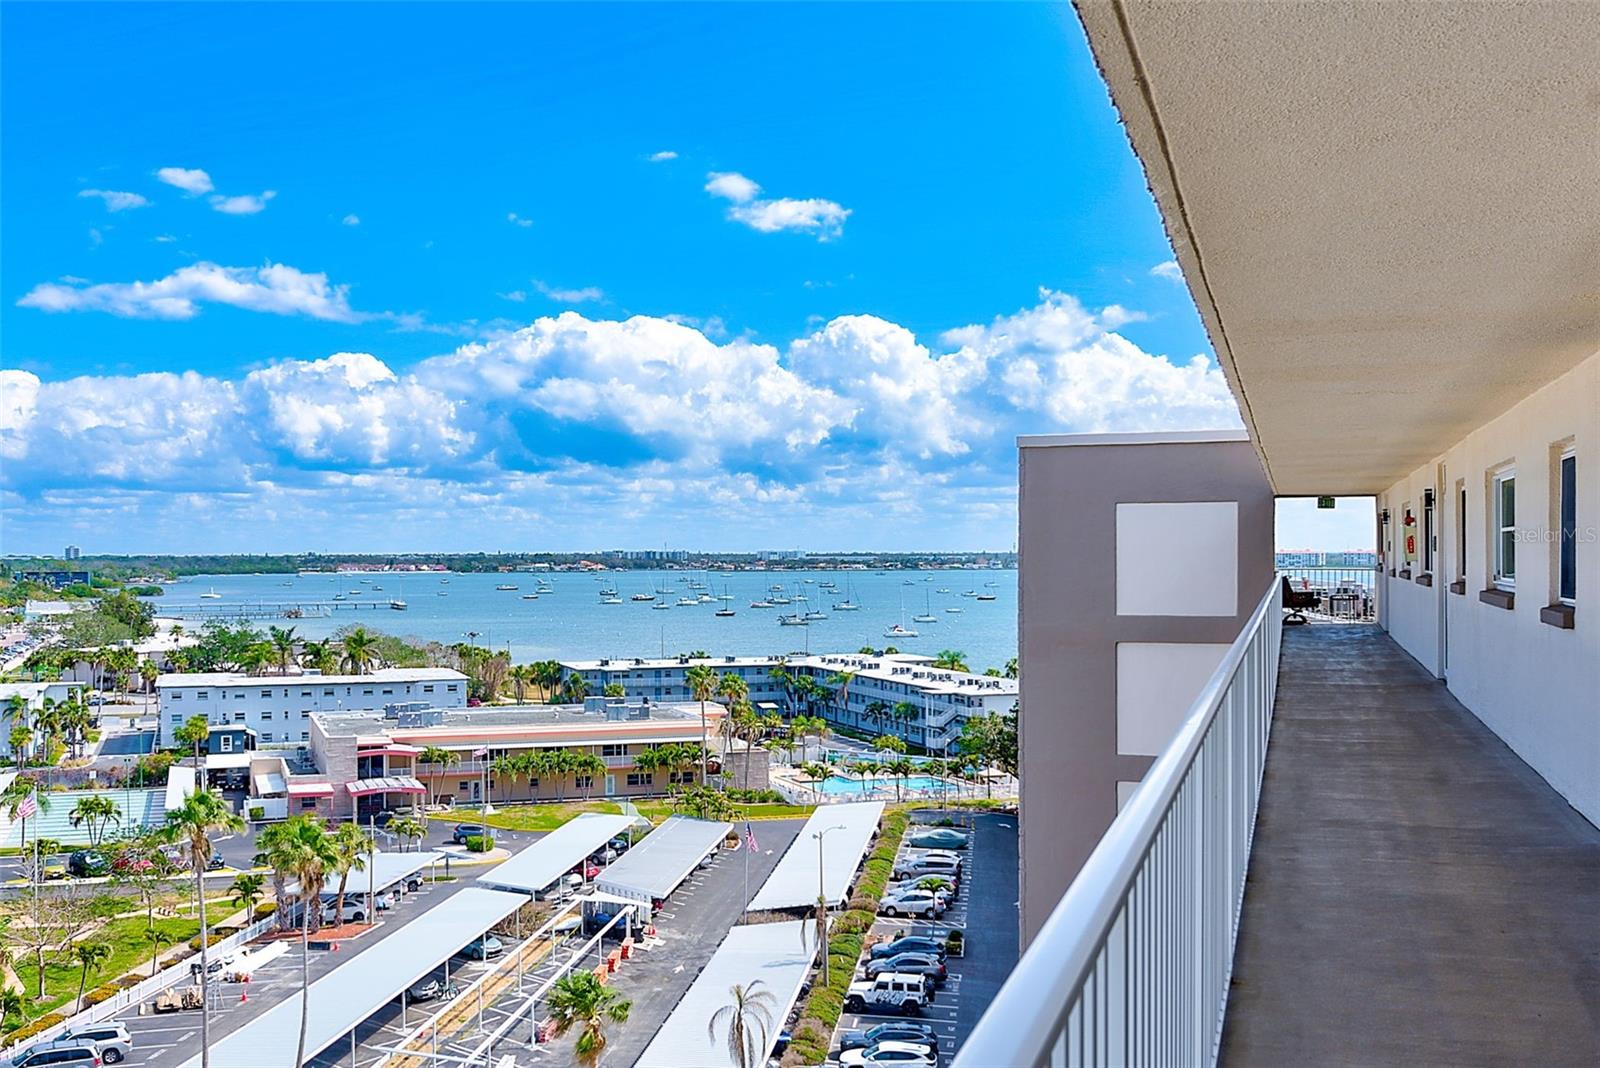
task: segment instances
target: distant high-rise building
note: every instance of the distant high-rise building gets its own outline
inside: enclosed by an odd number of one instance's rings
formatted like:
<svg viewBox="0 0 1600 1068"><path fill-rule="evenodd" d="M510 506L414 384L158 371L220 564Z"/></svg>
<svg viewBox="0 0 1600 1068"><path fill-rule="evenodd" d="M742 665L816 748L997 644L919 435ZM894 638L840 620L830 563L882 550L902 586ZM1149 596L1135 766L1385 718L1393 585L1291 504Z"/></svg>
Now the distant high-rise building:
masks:
<svg viewBox="0 0 1600 1068"><path fill-rule="evenodd" d="M75 545L66 545L64 552L64 559L69 561L81 559L81 550L79 546Z"/></svg>

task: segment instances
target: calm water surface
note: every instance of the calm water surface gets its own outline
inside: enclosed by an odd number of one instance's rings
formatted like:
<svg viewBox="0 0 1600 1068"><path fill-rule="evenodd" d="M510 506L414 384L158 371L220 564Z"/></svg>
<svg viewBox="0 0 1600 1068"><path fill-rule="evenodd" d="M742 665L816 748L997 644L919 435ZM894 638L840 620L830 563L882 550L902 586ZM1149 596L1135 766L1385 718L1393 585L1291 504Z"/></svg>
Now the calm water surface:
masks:
<svg viewBox="0 0 1600 1068"><path fill-rule="evenodd" d="M307 607L306 619L253 619L253 626L293 625L301 637L318 638L355 624L408 637L454 643L476 630L476 643L510 651L514 661L667 655L698 649L720 655L853 651L866 645L929 653L961 649L974 670L1001 666L1016 653L1016 571L711 573L631 571L546 576L554 591L526 601L540 582L536 574L354 574L197 576L174 583L156 603L159 612L198 626L206 614L236 607L299 604ZM658 611L630 596L664 589L656 603L700 594L689 582L705 583L713 597L727 593L733 600ZM804 627L780 627L778 614L811 609L829 616ZM753 600L800 594L809 599L767 609L750 609ZM903 619L920 637L889 639L883 632ZM405 612L351 605L383 605L396 596L410 605ZM834 612L832 605L848 596L863 607L856 612ZM601 604L600 590L614 587L623 604ZM720 619L712 613L725 602L737 615ZM312 605L334 606L330 615L311 617ZM968 592L996 595L992 602L961 595ZM936 622L913 622L919 614L934 614ZM820 588L823 581L835 582L838 592ZM516 591L495 590L501 584L517 585ZM209 590L221 595L214 599L200 597Z"/></svg>

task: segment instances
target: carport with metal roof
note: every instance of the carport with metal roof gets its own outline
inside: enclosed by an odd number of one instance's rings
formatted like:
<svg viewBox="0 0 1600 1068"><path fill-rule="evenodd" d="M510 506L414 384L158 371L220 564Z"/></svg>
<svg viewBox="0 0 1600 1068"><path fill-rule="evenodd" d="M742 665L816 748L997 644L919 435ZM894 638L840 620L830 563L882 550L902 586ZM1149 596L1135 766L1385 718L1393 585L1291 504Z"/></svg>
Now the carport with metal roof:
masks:
<svg viewBox="0 0 1600 1068"><path fill-rule="evenodd" d="M708 1032L707 1023L730 1000L729 989L737 984L748 990L757 980L772 996L771 1029L753 1064L766 1065L783 1022L794 1005L816 954L816 941L805 920L733 927L641 1055L633 1068L738 1068L722 1032Z"/></svg>
<svg viewBox="0 0 1600 1068"><path fill-rule="evenodd" d="M367 868L361 871L351 870L347 885L347 895L351 897L363 896L370 891L380 893L417 874L444 857L440 853L428 851L416 852L379 852L362 858ZM337 889L337 879L324 886L323 897L332 897ZM291 895L298 894L298 882L292 880L285 889Z"/></svg>
<svg viewBox="0 0 1600 1068"><path fill-rule="evenodd" d="M552 885L564 874L615 837L624 833L637 817L585 812L531 844L502 864L478 877L477 882L482 885L529 894L538 892Z"/></svg>
<svg viewBox="0 0 1600 1068"><path fill-rule="evenodd" d="M306 1055L312 1058L344 1036L418 980L526 903L524 895L469 886L408 923L403 937L388 938L353 956L349 961L311 984L308 999ZM300 998L287 999L212 1045L210 1059L211 1068L251 1068L294 1064L300 1024ZM182 1068L193 1068L202 1062L198 1054L182 1063Z"/></svg>
<svg viewBox="0 0 1600 1068"><path fill-rule="evenodd" d="M643 840L605 870L596 880L596 889L619 897L646 902L665 898L694 871L697 864L720 845L733 828L730 823L701 820L682 816L672 816Z"/></svg>
<svg viewBox="0 0 1600 1068"><path fill-rule="evenodd" d="M883 802L859 802L820 806L807 821L772 873L750 901L747 911L780 910L816 905L819 887L819 865L821 890L831 905L841 904L848 896L849 886L876 832L885 806Z"/></svg>

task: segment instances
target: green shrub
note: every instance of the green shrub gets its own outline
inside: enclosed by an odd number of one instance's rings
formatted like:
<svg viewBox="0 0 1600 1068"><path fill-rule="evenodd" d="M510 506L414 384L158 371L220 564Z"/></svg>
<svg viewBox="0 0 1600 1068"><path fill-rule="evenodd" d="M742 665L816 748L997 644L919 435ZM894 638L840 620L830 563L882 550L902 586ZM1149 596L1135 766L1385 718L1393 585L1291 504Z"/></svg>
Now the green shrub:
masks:
<svg viewBox="0 0 1600 1068"><path fill-rule="evenodd" d="M213 931L207 938L207 943L208 948L223 940L227 935ZM200 948L200 937L198 934L188 941L188 946L191 951L198 952Z"/></svg>
<svg viewBox="0 0 1600 1068"><path fill-rule="evenodd" d="M50 1012L8 1034L5 1040L7 1044L19 1042L50 1028L64 1021L68 1017L58 1012Z"/></svg>
<svg viewBox="0 0 1600 1068"><path fill-rule="evenodd" d="M471 835L465 840L466 851L474 853L484 853L494 848L494 836L482 835Z"/></svg>
<svg viewBox="0 0 1600 1068"><path fill-rule="evenodd" d="M879 903L879 899L868 895L862 891L866 889L864 885L858 888L858 893L850 898L847 905L848 909L875 912Z"/></svg>
<svg viewBox="0 0 1600 1068"><path fill-rule="evenodd" d="M254 920L259 920L274 914L277 910L277 902L258 902L254 907L252 915Z"/></svg>
<svg viewBox="0 0 1600 1068"><path fill-rule="evenodd" d="M833 929L836 933L847 934L863 934L870 929L875 918L875 905L870 908L864 909L853 908L835 919L833 923Z"/></svg>
<svg viewBox="0 0 1600 1068"><path fill-rule="evenodd" d="M264 819L265 815L265 810L263 806L251 806L249 809L249 817L251 821L260 821Z"/></svg>

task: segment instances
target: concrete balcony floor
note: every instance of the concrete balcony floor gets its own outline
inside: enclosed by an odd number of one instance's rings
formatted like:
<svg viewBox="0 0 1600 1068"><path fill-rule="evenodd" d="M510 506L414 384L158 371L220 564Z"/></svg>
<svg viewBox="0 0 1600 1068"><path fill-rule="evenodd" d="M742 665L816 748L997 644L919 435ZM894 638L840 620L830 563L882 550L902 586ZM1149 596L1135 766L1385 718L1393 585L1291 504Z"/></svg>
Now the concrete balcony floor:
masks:
<svg viewBox="0 0 1600 1068"><path fill-rule="evenodd" d="M1226 1066L1345 1065L1600 1065L1600 834L1381 630L1357 625L1285 628L1277 703L1221 1051Z"/></svg>

